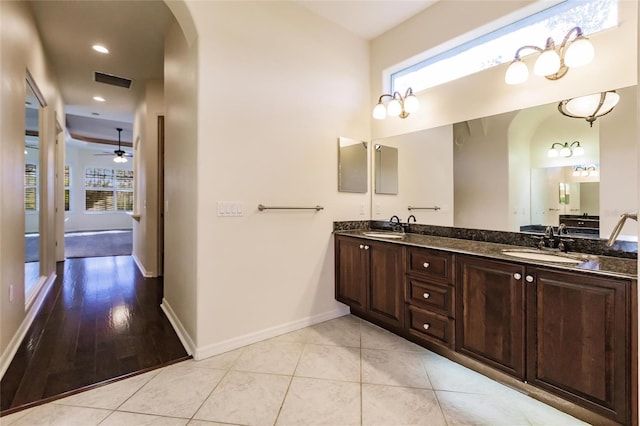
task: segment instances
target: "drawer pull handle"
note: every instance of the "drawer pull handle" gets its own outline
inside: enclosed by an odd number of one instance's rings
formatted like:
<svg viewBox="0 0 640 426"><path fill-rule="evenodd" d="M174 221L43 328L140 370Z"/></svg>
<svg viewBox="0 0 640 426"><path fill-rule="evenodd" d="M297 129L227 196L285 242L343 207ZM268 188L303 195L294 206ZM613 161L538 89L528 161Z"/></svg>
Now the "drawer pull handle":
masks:
<svg viewBox="0 0 640 426"><path fill-rule="evenodd" d="M521 274L519 273L514 273L514 276L513 274L514 279L519 280L521 279Z"/></svg>
<svg viewBox="0 0 640 426"><path fill-rule="evenodd" d="M423 293L423 295L424 299L428 299L430 297L430 293L425 293L427 292Z"/></svg>
<svg viewBox="0 0 640 426"><path fill-rule="evenodd" d="M426 323L424 325L423 323L423 327L426 331L427 330L430 328L430 324Z"/></svg>
<svg viewBox="0 0 640 426"><path fill-rule="evenodd" d="M424 262L426 263L423 263L423 267L425 268L429 268L430 264L428 262Z"/></svg>

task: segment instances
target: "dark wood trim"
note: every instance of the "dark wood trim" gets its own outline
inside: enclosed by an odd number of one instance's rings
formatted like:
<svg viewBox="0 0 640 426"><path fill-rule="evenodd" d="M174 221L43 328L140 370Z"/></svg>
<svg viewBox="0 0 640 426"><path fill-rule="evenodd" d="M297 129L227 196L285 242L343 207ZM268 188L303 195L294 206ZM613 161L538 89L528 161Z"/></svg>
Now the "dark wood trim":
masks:
<svg viewBox="0 0 640 426"><path fill-rule="evenodd" d="M103 139L99 138L95 138L79 135L73 132L69 132L70 136L74 139L86 142L93 143L97 143L111 145L118 146L118 141L116 140ZM121 141L120 144L121 146L128 147L132 148L134 143L130 142Z"/></svg>
<svg viewBox="0 0 640 426"><path fill-rule="evenodd" d="M39 131L36 131L27 129L26 131L25 129L25 136L39 137Z"/></svg>

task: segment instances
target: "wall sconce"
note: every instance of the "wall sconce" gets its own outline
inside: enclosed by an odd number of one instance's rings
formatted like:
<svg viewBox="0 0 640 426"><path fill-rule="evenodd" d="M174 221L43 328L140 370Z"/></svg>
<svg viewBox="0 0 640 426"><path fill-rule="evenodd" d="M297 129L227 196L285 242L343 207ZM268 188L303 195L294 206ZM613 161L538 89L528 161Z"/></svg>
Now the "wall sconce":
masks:
<svg viewBox="0 0 640 426"><path fill-rule="evenodd" d="M597 167L598 166L592 165L586 166L580 165L582 166L574 166L574 167L572 175L576 177L585 177L590 176L594 177L599 175L599 171Z"/></svg>
<svg viewBox="0 0 640 426"><path fill-rule="evenodd" d="M568 32L557 50L553 39L549 37L546 42L545 49L529 45L521 47L516 51L514 59L508 68L505 77L505 83L512 85L519 84L525 82L528 78L529 74L527 66L520 58L520 52L525 49L531 49L541 53L536 61L534 67L534 72L536 75L543 76L550 80L556 80L562 78L568 71L569 67L579 67L587 64L592 61L594 54L594 49L591 43L584 35L580 27L574 27ZM570 37L575 32L575 39L569 43Z"/></svg>
<svg viewBox="0 0 640 426"><path fill-rule="evenodd" d="M373 110L373 117L376 119L384 119L388 115L394 117L398 116L403 119L407 117L418 110L419 104L417 97L413 93L411 88L408 88L405 93L404 97L397 91L392 94L384 94L380 96L377 104ZM387 97L391 98L386 107L382 100Z"/></svg>
<svg viewBox="0 0 640 426"><path fill-rule="evenodd" d="M553 143L550 149L548 150L547 155L550 158L554 158L559 156L567 158L574 155L579 156L584 155L584 149L580 145L579 141L575 141L570 144L566 141L564 144L560 143Z"/></svg>
<svg viewBox="0 0 640 426"><path fill-rule="evenodd" d="M620 97L614 90L605 92L579 97L561 101L558 105L559 112L567 117L585 119L592 127L594 121L599 117L607 114L612 111L619 101Z"/></svg>

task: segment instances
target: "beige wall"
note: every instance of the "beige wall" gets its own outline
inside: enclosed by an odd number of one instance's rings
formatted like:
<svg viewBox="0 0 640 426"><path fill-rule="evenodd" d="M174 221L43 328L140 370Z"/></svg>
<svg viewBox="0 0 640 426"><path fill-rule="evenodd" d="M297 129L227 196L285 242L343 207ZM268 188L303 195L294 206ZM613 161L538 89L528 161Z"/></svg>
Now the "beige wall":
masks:
<svg viewBox="0 0 640 426"><path fill-rule="evenodd" d="M357 217L362 202L369 211L369 194L349 194L337 192L337 136L369 140L368 43L310 13L306 8L291 2L187 2L198 33L198 86L197 147L192 146L190 131L175 132L171 125L179 118L197 119L183 112L170 110L175 103L165 85L167 108L167 159L171 148L180 157L190 156L194 163L167 164L167 232L186 231L175 236L175 250L166 235L165 297L197 346L196 357L205 356L294 327L343 313L345 308L334 300L333 279L332 221ZM257 212L258 203L299 206L323 205L325 210L318 212ZM244 206L243 217L216 217L217 201L240 200ZM183 224L170 231L175 211L184 208ZM192 70L181 67L179 77L188 79ZM189 178L179 185L176 167ZM194 187L193 164L197 164L197 188ZM171 64L175 56L168 50L166 63ZM189 195L182 203L178 197L181 190ZM166 70L165 79L170 80L172 73ZM190 218L197 210L197 223Z"/></svg>
<svg viewBox="0 0 640 426"><path fill-rule="evenodd" d="M43 273L51 280L55 273L55 217L54 212L55 190L55 124L57 120L63 127L62 106L57 90L55 79L50 70L33 20L25 2L4 2L0 3L0 58L2 93L0 100L0 190L2 196L0 208L0 367L3 374L28 325L30 313L25 310L24 281L24 213L23 209L24 143L25 116L24 111L25 89L25 70L29 69L36 83L43 94L48 106L41 110L40 120L41 224L41 235L44 242L44 249L41 257ZM15 299L11 303L9 296L9 286L14 286Z"/></svg>
<svg viewBox="0 0 640 426"><path fill-rule="evenodd" d="M134 119L134 127L133 138L134 142L135 186L134 214L139 215L139 220L133 220L133 255L144 276L158 276L163 271L158 263L158 220L159 216L158 201L158 117L164 114L164 92L163 81L147 81L143 98L139 100Z"/></svg>
<svg viewBox="0 0 640 426"><path fill-rule="evenodd" d="M164 213L165 229L164 299L163 307L168 314L189 350L193 350L196 343L197 329L197 300L201 297L198 293L197 253L196 246L198 237L197 212L199 203L197 190L199 183L197 179L198 147L197 130L198 120L197 100L198 78L197 43L188 46L180 28L176 23L169 30L165 39L164 95L166 108L165 113L165 205Z"/></svg>

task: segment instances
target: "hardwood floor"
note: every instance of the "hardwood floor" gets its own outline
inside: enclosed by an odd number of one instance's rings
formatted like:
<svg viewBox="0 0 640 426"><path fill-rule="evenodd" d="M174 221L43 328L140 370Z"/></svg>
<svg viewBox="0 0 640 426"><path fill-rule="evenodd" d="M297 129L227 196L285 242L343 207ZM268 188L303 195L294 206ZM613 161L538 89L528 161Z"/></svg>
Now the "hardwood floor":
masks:
<svg viewBox="0 0 640 426"><path fill-rule="evenodd" d="M160 308L163 292L161 278L143 278L131 256L104 257L69 259L56 265L58 277L0 383L1 411L6 414L20 407L44 400L50 400L61 394L134 373L155 368L189 358L165 315Z"/></svg>

